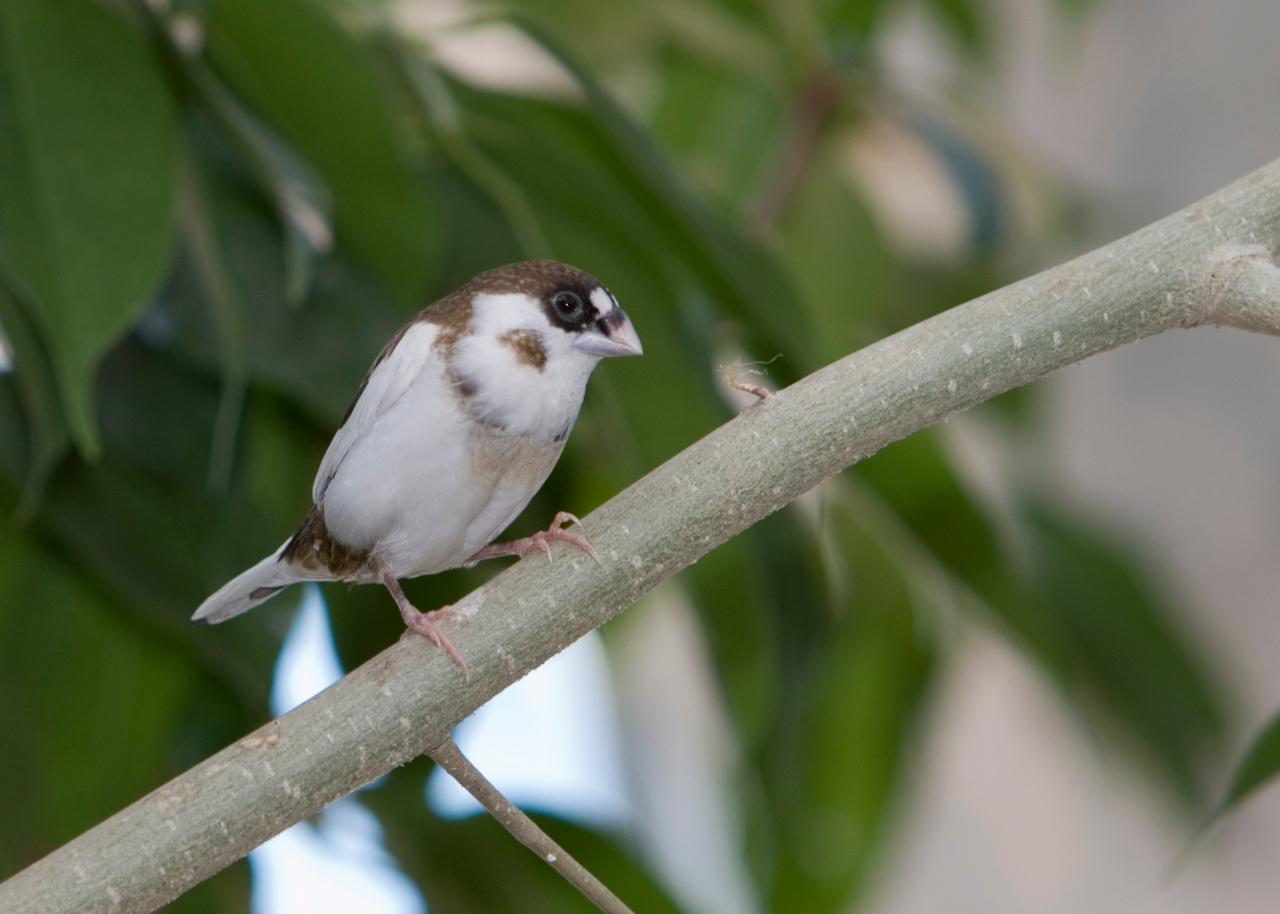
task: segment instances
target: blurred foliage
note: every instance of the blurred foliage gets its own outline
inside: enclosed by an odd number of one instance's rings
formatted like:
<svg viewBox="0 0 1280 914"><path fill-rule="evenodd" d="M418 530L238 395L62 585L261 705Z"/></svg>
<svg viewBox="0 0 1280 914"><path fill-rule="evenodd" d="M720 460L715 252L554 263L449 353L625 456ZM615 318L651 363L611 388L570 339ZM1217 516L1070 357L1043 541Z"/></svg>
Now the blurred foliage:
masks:
<svg viewBox="0 0 1280 914"><path fill-rule="evenodd" d="M963 130L953 101L904 98L877 51L899 1L827 0L811 4L721 0L656 5L545 0L438 27L406 26L420 2L4 0L0 16L0 319L14 368L0 377L0 506L15 519L0 530L0 707L6 750L0 754L0 874L24 865L265 719L270 673L293 604L284 597L230 626L194 631L186 619L206 592L280 542L307 507L312 471L369 361L404 316L484 268L528 256L557 256L605 278L643 332L647 356L602 371L559 469L518 527L538 527L558 507L584 512L734 414L717 376L727 358L771 359L771 383L785 384L847 352L1005 281L1023 220L1007 187L1009 147ZM1012 533L974 496L936 430L895 445L820 489L818 511L784 510L683 573L740 749L738 816L761 910L848 911L865 892L913 769L911 752L951 643L939 635L968 610L1009 637L1082 718L1182 801L1198 802L1207 768L1220 758L1225 698L1167 598L1129 549L1040 492L1020 493ZM582 901L488 820L440 821L420 803L424 766L412 765L366 795L395 853L435 910L579 910ZM916 245L893 225L857 163L870 154L905 184L921 156L947 178L962 218L939 243ZM553 821L554 834L640 911L678 910L628 837ZM401 625L380 591L333 586L326 590L341 658L352 666L395 639ZM973 0L922 3L965 66L990 66L994 35ZM457 59L452 39L479 30L518 40L527 74ZM240 865L195 890L176 909L244 910L248 874ZM425 606L449 601L493 572L483 569L409 582L409 594ZM1275 770L1275 727L1241 768L1232 802ZM1017 408L986 411L1004 435L1034 434L1034 401L1020 394ZM1083 0L1061 0L1064 15L1082 14Z"/></svg>
<svg viewBox="0 0 1280 914"><path fill-rule="evenodd" d="M1270 782L1280 773L1280 714L1276 714L1259 732L1232 774L1226 793L1214 814L1213 819L1221 816L1233 809L1244 799Z"/></svg>
<svg viewBox="0 0 1280 914"><path fill-rule="evenodd" d="M408 875L422 885L432 914L466 914L483 911L517 911L535 914L585 914L597 910L576 889L514 839L493 818L483 815L460 820L440 819L422 806L422 782L427 766L424 760L394 772L378 789L365 793L365 802L387 825L386 844ZM615 835L544 815L531 814L540 826L636 911L676 914L680 909ZM403 815L406 808L414 810L412 815Z"/></svg>

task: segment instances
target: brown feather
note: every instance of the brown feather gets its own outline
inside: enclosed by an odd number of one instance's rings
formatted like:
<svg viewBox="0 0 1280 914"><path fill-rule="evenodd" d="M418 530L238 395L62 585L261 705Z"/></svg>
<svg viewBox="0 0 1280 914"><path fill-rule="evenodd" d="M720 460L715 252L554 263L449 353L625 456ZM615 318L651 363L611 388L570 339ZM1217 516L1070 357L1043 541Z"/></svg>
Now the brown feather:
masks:
<svg viewBox="0 0 1280 914"><path fill-rule="evenodd" d="M528 365L540 372L544 371L547 359L547 353L537 332L530 330L510 330L497 337L497 342L512 349L518 363Z"/></svg>
<svg viewBox="0 0 1280 914"><path fill-rule="evenodd" d="M324 571L339 579L346 579L358 576L362 572L367 570L371 551L348 546L335 539L327 530L322 507L314 505L281 553L281 560L296 564L310 571Z"/></svg>
<svg viewBox="0 0 1280 914"><path fill-rule="evenodd" d="M461 287L414 314L384 345L363 378L343 418L345 424L365 390L373 371L391 355L411 327L420 322L429 322L440 328L434 344L448 367L457 341L469 331L475 295L484 294L522 293L539 300L547 299L560 289L577 286L587 289L597 286L597 281L577 268L552 260L531 260L498 267L479 274ZM338 541L327 530L321 506L313 506L283 550L280 559L313 571L322 571L340 579L356 577L370 570L371 550L349 546ZM542 370L546 362L546 353L535 333L527 331L512 331L503 335L502 342L514 350L518 360ZM461 397L470 397L476 391L454 376L451 368L445 367ZM547 455L537 455L553 464L563 438L562 434ZM535 473L545 475L540 467ZM534 459L536 467L542 460Z"/></svg>
<svg viewBox="0 0 1280 914"><path fill-rule="evenodd" d="M434 346L439 349L445 362L450 362L456 342L468 332L472 314L472 301L476 295L486 293L523 293L540 300L548 298L561 288L573 286L593 288L599 283L585 272L569 265L550 260L529 260L502 266L480 273L461 287L414 314L384 345L363 378L343 418L343 424L349 419L374 370L391 355L410 327L420 322L429 322L440 328ZM540 368L545 364L546 354L522 340L509 343L522 361ZM455 378L455 385L463 397L469 397L475 392Z"/></svg>

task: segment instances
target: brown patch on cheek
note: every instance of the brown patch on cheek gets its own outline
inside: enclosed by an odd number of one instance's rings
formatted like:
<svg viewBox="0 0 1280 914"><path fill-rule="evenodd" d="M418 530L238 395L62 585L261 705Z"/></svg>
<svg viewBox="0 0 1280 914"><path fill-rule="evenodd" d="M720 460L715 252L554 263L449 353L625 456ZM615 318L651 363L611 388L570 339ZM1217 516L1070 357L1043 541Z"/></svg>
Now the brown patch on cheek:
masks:
<svg viewBox="0 0 1280 914"><path fill-rule="evenodd" d="M544 370L547 359L547 355L538 333L531 330L511 330L497 337L499 343L510 348L514 351L518 363L531 366L540 372Z"/></svg>

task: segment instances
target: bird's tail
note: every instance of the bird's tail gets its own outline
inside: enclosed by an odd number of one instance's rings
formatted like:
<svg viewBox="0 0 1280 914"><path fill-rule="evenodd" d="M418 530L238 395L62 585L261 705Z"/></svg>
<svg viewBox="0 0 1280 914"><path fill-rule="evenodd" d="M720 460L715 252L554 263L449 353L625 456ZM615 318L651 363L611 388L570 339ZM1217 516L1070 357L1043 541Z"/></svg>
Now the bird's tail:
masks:
<svg viewBox="0 0 1280 914"><path fill-rule="evenodd" d="M280 560L286 544L224 585L204 601L193 615L192 620L214 624L222 622L255 607L269 599L281 590L293 583L307 579L306 574L300 574L290 563Z"/></svg>

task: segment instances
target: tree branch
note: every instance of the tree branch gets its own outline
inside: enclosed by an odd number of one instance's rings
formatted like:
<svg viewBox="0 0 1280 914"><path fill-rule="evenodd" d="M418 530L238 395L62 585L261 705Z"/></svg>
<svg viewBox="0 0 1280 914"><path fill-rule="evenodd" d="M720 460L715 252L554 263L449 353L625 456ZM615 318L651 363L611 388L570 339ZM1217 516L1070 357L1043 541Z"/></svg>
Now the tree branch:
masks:
<svg viewBox="0 0 1280 914"><path fill-rule="evenodd" d="M585 529L603 560L599 566L567 546L554 564L535 559L520 562L454 606L471 620L450 634L472 668L469 680L422 638L399 641L302 706L240 740L0 885L0 911L151 911L237 859L271 836L369 781L442 743L456 724L486 700L707 552L838 471L929 424L1087 356L1174 328L1214 324L1280 334L1275 252L1280 249L1280 164L1279 160L1173 216L1080 258L969 302L847 356L743 412L602 506L585 520Z"/></svg>
<svg viewBox="0 0 1280 914"><path fill-rule="evenodd" d="M526 814L503 796L465 756L451 738L427 754L462 786L516 839L554 869L605 914L632 914L631 910L606 886L561 847Z"/></svg>

